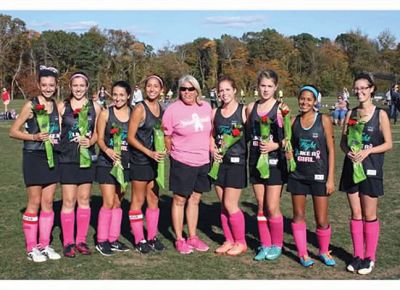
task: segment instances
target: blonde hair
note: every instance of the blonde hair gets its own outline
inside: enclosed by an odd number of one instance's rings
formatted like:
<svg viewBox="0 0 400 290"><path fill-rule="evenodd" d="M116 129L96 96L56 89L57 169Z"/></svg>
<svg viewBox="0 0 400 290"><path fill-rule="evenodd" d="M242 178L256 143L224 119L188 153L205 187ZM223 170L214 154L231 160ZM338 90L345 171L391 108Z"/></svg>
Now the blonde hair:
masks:
<svg viewBox="0 0 400 290"><path fill-rule="evenodd" d="M200 98L202 95L200 85L196 78L191 75L185 75L180 78L178 82L178 95L180 100L181 98L181 93L179 90L179 88L183 86L184 83L188 82L193 85L197 92L196 102L200 107L202 104Z"/></svg>

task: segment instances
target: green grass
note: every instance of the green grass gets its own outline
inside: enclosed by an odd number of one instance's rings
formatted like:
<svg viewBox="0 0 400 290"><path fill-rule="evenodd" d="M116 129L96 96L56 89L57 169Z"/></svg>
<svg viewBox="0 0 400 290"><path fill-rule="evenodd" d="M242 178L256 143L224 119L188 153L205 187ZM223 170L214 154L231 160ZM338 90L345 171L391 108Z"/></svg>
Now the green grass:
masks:
<svg viewBox="0 0 400 290"><path fill-rule="evenodd" d="M246 219L246 236L250 249L245 255L238 257L216 257L212 252L223 240L223 235L219 225L219 204L214 192L205 193L200 208L199 234L211 245L211 251L207 253L196 253L186 256L177 254L173 246L174 238L170 220L171 192L161 191L161 211L160 226L161 238L168 248L164 253L145 256L133 251L106 258L96 252L91 256L78 256L74 259L63 258L58 261L50 261L40 264L31 263L26 259L23 235L21 227L21 217L26 205L26 195L22 177L21 154L22 142L8 138L9 121L0 121L0 156L2 171L0 178L1 205L0 238L1 257L0 262L0 279L170 279L174 280L189 279L363 279L400 279L400 268L396 259L400 244L398 231L400 223L400 201L398 197L399 143L395 143L393 150L385 155L385 196L380 199L379 214L382 224L376 267L372 273L366 277L345 272L345 264L351 256L352 249L348 223L350 213L345 194L337 191L330 199L330 219L333 233L331 243L331 248L338 265L333 268L328 268L318 261L313 269L305 269L297 263L295 247L290 228L290 219L292 215L290 194L283 190L281 205L285 217L284 254L275 262L255 262L251 259L258 244L256 218L255 220L256 204L251 188L247 188L242 194L241 203ZM94 239L98 209L101 205L101 195L96 184L93 189L92 204L92 218L88 238L89 245L94 249ZM318 253L316 239L314 234L315 226L310 198L307 209L309 252L314 257ZM123 202L124 216L121 240L131 245L132 237L129 231L129 222L127 216L130 196ZM336 181L340 178L343 156L338 146L340 134L339 128L335 128L337 156ZM60 237L60 222L58 217L53 232L53 245L60 253L62 248ZM392 126L393 140L400 142L400 125ZM60 192L58 188L55 203L55 211L59 214L61 203ZM286 100L292 108L296 108L295 99ZM11 103L18 110L22 105L22 101ZM329 105L334 103L334 98L324 98Z"/></svg>

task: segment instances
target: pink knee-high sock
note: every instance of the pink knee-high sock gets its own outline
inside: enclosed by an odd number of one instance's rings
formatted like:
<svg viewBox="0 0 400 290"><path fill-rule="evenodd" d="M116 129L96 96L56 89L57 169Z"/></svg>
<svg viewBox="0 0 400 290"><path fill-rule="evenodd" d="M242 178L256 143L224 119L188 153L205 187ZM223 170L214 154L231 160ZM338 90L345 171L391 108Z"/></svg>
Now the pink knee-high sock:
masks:
<svg viewBox="0 0 400 290"><path fill-rule="evenodd" d="M364 259L364 235L363 222L364 221L360 220L351 219L350 224L350 230L352 239L353 247L353 253L354 257L359 257L360 259Z"/></svg>
<svg viewBox="0 0 400 290"><path fill-rule="evenodd" d="M329 224L329 227L325 229L317 228L316 230L316 234L319 246L319 254L324 254L328 252L329 251L329 247L331 235L331 228Z"/></svg>
<svg viewBox="0 0 400 290"><path fill-rule="evenodd" d="M159 208L153 209L147 208L146 211L146 215L147 235L147 239L150 240L154 239L157 235L158 230L159 212L160 212Z"/></svg>
<svg viewBox="0 0 400 290"><path fill-rule="evenodd" d="M220 217L221 221L221 225L225 238L226 241L232 243L234 243L234 239L233 236L229 223L229 213L225 210L227 209L222 209L221 212Z"/></svg>
<svg viewBox="0 0 400 290"><path fill-rule="evenodd" d="M40 213L39 222L39 242L43 248L44 248L50 244L50 238L54 221L54 212L52 211L46 212L42 210Z"/></svg>
<svg viewBox="0 0 400 290"><path fill-rule="evenodd" d="M29 252L37 245L38 224L38 217L36 213L32 213L26 212L23 215L22 219L22 223L24 235L25 237L26 251Z"/></svg>
<svg viewBox="0 0 400 290"><path fill-rule="evenodd" d="M259 236L261 245L265 247L271 247L271 236L267 223L267 219L261 211L257 216L258 228Z"/></svg>
<svg viewBox="0 0 400 290"><path fill-rule="evenodd" d="M62 212L60 213L61 222L63 237L63 245L66 246L70 244L74 244L74 234L75 216L75 212L73 211L68 213Z"/></svg>
<svg viewBox="0 0 400 290"><path fill-rule="evenodd" d="M107 209L109 208L102 207L99 212L98 220L97 233L97 242L104 242L108 240L112 213L112 209Z"/></svg>
<svg viewBox="0 0 400 290"><path fill-rule="evenodd" d="M279 247L283 247L283 216L280 216L276 217L270 217L268 220L269 227L271 236L271 239L272 245Z"/></svg>
<svg viewBox="0 0 400 290"><path fill-rule="evenodd" d="M364 230L365 252L365 258L369 258L374 261L376 260L376 253L379 237L380 225L378 220L374 220L376 221L364 221Z"/></svg>
<svg viewBox="0 0 400 290"><path fill-rule="evenodd" d="M120 235L121 230L122 214L122 209L120 208L116 208L112 209L112 211L111 220L108 237L109 242L113 242L117 241Z"/></svg>
<svg viewBox="0 0 400 290"><path fill-rule="evenodd" d="M231 225L232 229L232 232L235 242L240 243L246 245L245 234L245 219L242 211L240 209L238 212L234 213L229 216L229 221Z"/></svg>
<svg viewBox="0 0 400 290"><path fill-rule="evenodd" d="M77 244L82 243L86 243L86 239L89 227L90 222L91 210L90 208L82 208L78 207L76 216L77 228L76 242Z"/></svg>
<svg viewBox="0 0 400 290"><path fill-rule="evenodd" d="M129 213L129 217L131 229L131 231L134 236L135 240L135 244L137 244L141 241L144 240L143 223L143 215L141 210L130 210Z"/></svg>
<svg viewBox="0 0 400 290"><path fill-rule="evenodd" d="M292 222L292 230L295 243L297 248L298 256L301 257L308 255L307 246L306 226L305 222L300 223L296 223Z"/></svg>

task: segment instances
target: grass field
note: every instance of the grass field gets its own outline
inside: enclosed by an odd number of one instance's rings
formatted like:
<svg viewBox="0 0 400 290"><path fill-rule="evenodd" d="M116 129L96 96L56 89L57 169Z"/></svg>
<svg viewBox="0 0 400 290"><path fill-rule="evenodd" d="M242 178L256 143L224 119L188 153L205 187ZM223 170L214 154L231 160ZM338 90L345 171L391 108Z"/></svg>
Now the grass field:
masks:
<svg viewBox="0 0 400 290"><path fill-rule="evenodd" d="M318 261L313 269L304 269L297 261L295 247L290 228L290 220L292 215L290 194L283 190L281 205L285 219L284 254L275 262L256 262L252 260L254 252L258 245L256 217L256 203L250 186L242 192L241 206L245 213L246 223L246 234L249 250L246 254L239 257L223 257L214 255L213 250L224 240L219 220L219 204L214 192L205 193L200 208L199 235L210 244L211 250L206 253L196 253L186 256L179 255L173 248L174 237L170 219L171 192L161 191L160 237L169 249L163 253L144 256L133 250L113 257L104 257L95 251L91 256L78 256L74 259L64 259L37 264L26 260L21 222L21 218L26 205L26 195L22 177L21 154L22 142L7 138L11 121L0 121L0 158L1 162L0 189L1 194L0 243L1 252L0 265L0 279L128 279L132 280L163 279L179 280L192 279L262 279L266 280L283 279L400 279L400 267L397 263L397 255L400 249L400 213L399 182L400 124L392 125L394 145L393 150L385 155L385 196L380 199L379 212L381 223L381 233L377 256L376 269L366 277L351 274L345 271L346 262L351 258L352 249L348 223L350 213L345 194L337 191L330 199L330 218L332 230L331 250L337 262L337 267L329 268ZM95 184L91 201L92 216L88 239L89 244L94 251L95 232L98 212L101 205L101 193ZM309 249L311 256L315 258L318 253L311 199L309 199L307 212ZM61 205L61 196L58 188L55 203L56 218L52 244L57 251L62 252L59 213ZM128 195L123 202L124 215L121 240L132 246L132 242L127 214L130 199ZM340 176L343 159L343 155L339 148L340 130L335 128L337 156L336 177L337 183ZM11 108L19 109L22 105L22 101L11 102ZM295 99L287 99L291 108L296 108ZM324 102L330 105L334 103L334 98L324 98Z"/></svg>

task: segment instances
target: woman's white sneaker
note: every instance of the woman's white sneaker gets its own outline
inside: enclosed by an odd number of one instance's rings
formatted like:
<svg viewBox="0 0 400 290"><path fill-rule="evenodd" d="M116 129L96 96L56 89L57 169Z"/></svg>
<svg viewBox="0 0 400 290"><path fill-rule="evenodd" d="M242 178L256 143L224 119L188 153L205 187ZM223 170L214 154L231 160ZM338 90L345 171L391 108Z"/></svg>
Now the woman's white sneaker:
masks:
<svg viewBox="0 0 400 290"><path fill-rule="evenodd" d="M43 249L41 249L41 253L49 259L52 260L57 260L61 258L61 257L52 247L48 245Z"/></svg>
<svg viewBox="0 0 400 290"><path fill-rule="evenodd" d="M28 260L32 260L31 261L40 263L41 262L45 262L47 260L47 256L43 255L40 250L36 247L33 247L31 251L27 253L27 256Z"/></svg>

